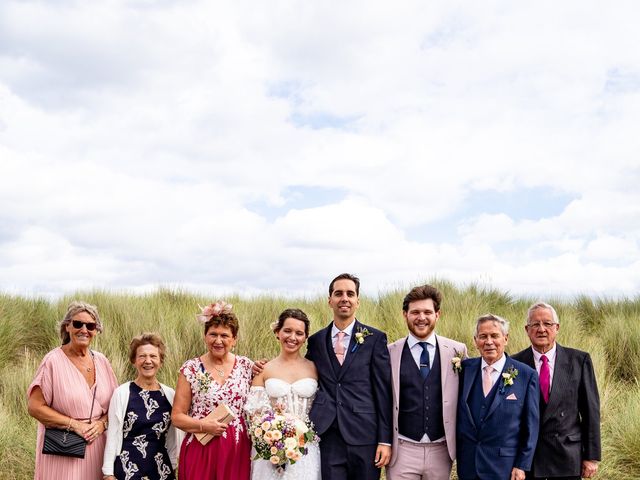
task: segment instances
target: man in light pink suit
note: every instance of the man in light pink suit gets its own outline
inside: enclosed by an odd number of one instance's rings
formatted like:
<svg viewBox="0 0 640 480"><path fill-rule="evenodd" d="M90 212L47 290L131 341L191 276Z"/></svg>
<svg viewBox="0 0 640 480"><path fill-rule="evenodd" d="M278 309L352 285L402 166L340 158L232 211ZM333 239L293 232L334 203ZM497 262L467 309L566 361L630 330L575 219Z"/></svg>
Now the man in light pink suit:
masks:
<svg viewBox="0 0 640 480"><path fill-rule="evenodd" d="M460 361L468 355L465 344L435 334L435 327L440 317L441 294L434 286L424 285L413 288L404 298L402 309L409 331L409 335L389 345L392 373L393 401L393 434L392 457L387 470L387 479L392 480L408 479L437 480L449 480L453 461L456 456L456 413L459 381L458 376Z"/></svg>

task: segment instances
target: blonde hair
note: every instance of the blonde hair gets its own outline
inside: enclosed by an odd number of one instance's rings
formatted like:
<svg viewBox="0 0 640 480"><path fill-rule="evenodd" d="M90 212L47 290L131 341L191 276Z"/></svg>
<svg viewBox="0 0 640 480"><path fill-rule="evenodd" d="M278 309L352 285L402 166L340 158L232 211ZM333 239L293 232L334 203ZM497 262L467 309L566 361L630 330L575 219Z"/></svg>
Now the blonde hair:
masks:
<svg viewBox="0 0 640 480"><path fill-rule="evenodd" d="M97 310L97 307L88 303L81 301L73 301L67 306L67 311L59 326L59 332L63 345L64 345L70 342L70 336L66 328L69 324L74 316L79 313L85 312L91 316L95 320L97 332L103 332L103 326Z"/></svg>

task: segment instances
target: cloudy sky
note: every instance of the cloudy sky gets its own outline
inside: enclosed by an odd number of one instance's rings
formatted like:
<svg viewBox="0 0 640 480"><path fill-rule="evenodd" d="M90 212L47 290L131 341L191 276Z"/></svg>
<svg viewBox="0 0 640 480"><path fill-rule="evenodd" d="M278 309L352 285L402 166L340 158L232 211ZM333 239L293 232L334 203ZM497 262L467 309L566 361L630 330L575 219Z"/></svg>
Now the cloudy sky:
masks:
<svg viewBox="0 0 640 480"><path fill-rule="evenodd" d="M0 292L54 296L91 287L142 291L166 285L210 292L269 293L312 296L324 292L329 279L343 271L357 273L369 294L435 277L463 284L475 282L518 294L551 295L637 296L640 285L640 38L638 2L562 2L286 1L109 0L99 1L0 1Z"/></svg>

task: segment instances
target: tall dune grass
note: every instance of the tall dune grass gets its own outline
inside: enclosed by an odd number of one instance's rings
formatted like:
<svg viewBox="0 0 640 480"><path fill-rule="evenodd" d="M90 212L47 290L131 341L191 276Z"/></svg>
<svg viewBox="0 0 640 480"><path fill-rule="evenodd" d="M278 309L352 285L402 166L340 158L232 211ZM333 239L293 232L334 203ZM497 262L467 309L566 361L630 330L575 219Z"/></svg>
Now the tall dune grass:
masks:
<svg viewBox="0 0 640 480"><path fill-rule="evenodd" d="M128 346L132 337L144 331L157 331L163 336L167 345L167 357L158 377L166 384L175 385L179 368L185 360L203 353L202 327L194 320L199 307L218 298L215 294L208 297L178 290L162 290L144 295L98 291L76 292L57 301L0 294L0 478L12 480L31 479L33 475L36 421L27 415L25 393L39 363L46 352L60 344L57 325L71 299L81 299L97 305L105 327L104 333L95 339L93 347L109 358L120 382L133 378L134 372L127 359ZM593 359L602 401L603 460L598 477L614 480L640 479L640 299L613 300L579 297L573 300L545 299L557 308L562 323L557 340L562 344L589 351ZM489 312L503 316L512 322L507 352L515 352L529 345L524 328L527 307L537 299L513 296L508 293L476 285L461 287L441 280L434 282L444 293L441 318L437 330L439 334L465 342L473 356L475 352L472 341L474 321L481 314ZM331 316L325 295L309 299L290 299L267 296L245 299L232 295L224 299L232 303L241 323L236 352L254 359L274 356L277 352L277 344L269 326L284 308L301 307L311 318L313 332L329 324ZM380 294L377 298L362 297L358 318L366 323L386 331L390 342L406 335L406 327L401 314L402 298L408 289L397 289Z"/></svg>

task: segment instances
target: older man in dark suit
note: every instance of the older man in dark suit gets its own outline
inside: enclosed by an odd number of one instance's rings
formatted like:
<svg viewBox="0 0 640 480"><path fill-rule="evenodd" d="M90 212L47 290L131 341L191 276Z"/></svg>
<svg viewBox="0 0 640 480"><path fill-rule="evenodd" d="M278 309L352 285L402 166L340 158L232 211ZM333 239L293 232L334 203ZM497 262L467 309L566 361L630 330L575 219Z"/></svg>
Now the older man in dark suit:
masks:
<svg viewBox="0 0 640 480"><path fill-rule="evenodd" d="M457 418L457 473L460 480L523 480L532 463L539 427L539 391L537 373L530 367L507 356L504 352L508 339L508 322L497 315L487 314L477 319L474 341L482 357L469 359L462 362Z"/></svg>
<svg viewBox="0 0 640 480"><path fill-rule="evenodd" d="M313 361L317 368L320 386L309 415L320 437L322 479L337 480L374 480L380 477L381 468L387 464L391 456L392 428L391 371L386 335L378 330L360 323L355 317L359 302L359 278L349 274L341 274L332 281L329 288L329 305L333 311L333 321L325 328L312 335L308 341L307 358Z"/></svg>
<svg viewBox="0 0 640 480"><path fill-rule="evenodd" d="M540 380L540 433L532 468L526 477L532 479L558 479L575 480L592 477L596 474L601 454L599 395L591 359L588 353L578 350L564 347L556 343L555 339L560 326L557 313L551 305L541 302L533 305L528 310L526 330L532 346L516 354L514 358L536 369Z"/></svg>

